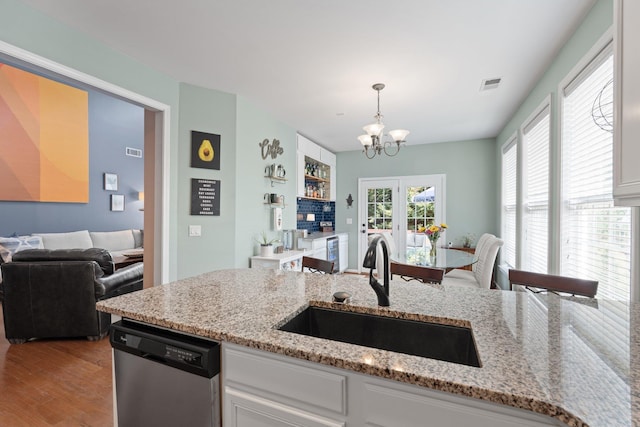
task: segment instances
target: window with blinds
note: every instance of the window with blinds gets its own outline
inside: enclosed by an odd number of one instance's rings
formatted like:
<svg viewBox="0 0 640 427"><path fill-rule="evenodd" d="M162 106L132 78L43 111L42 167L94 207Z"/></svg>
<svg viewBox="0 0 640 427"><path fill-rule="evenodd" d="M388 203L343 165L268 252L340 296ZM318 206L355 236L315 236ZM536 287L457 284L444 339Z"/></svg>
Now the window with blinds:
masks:
<svg viewBox="0 0 640 427"><path fill-rule="evenodd" d="M501 262L511 268L516 268L516 230L517 202L517 138L513 137L503 148L502 153L502 213L501 236L504 241L501 253Z"/></svg>
<svg viewBox="0 0 640 427"><path fill-rule="evenodd" d="M522 131L523 167L522 238L522 269L542 273L547 273L548 255L549 203L549 172L550 128L550 110L548 102L531 121L525 124Z"/></svg>
<svg viewBox="0 0 640 427"><path fill-rule="evenodd" d="M560 274L599 281L598 297L629 300L631 277L631 208L614 206L612 191L613 167L613 135L597 126L592 117L594 102L603 90L613 91L612 85L608 84L613 78L613 56L610 44L562 90L561 138L562 168L562 194L561 251ZM612 99L612 92L602 95L600 99Z"/></svg>

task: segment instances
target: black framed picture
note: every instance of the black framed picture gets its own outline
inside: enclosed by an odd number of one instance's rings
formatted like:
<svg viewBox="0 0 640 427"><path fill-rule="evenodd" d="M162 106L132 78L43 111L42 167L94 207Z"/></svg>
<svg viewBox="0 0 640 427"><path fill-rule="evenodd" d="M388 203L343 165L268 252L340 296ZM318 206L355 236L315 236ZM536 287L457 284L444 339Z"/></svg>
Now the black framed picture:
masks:
<svg viewBox="0 0 640 427"><path fill-rule="evenodd" d="M220 216L220 180L199 179L191 178L191 204L190 215L211 216Z"/></svg>
<svg viewBox="0 0 640 427"><path fill-rule="evenodd" d="M220 170L220 135L196 131L191 131L191 167L211 169Z"/></svg>

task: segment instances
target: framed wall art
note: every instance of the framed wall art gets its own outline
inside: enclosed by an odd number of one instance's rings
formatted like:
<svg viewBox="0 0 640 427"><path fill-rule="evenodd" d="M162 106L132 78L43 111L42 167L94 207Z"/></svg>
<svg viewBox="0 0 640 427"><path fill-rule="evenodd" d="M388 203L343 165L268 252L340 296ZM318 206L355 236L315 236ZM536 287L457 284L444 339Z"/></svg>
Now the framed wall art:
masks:
<svg viewBox="0 0 640 427"><path fill-rule="evenodd" d="M124 211L125 201L124 195L117 194L113 194L112 196L111 194L111 211Z"/></svg>
<svg viewBox="0 0 640 427"><path fill-rule="evenodd" d="M109 191L117 191L118 189L118 178L117 174L113 173L104 173L104 190Z"/></svg>
<svg viewBox="0 0 640 427"><path fill-rule="evenodd" d="M196 131L191 131L191 167L211 169L220 170L220 145L221 139L220 135L213 134Z"/></svg>

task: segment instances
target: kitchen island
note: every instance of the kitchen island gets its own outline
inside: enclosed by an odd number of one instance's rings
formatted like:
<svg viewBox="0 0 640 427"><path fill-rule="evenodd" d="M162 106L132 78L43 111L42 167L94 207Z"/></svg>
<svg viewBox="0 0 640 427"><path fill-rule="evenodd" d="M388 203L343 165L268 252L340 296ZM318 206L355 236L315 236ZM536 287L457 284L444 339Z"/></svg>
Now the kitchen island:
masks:
<svg viewBox="0 0 640 427"><path fill-rule="evenodd" d="M97 309L139 321L221 341L237 353L238 348L254 349L269 354L286 356L279 360L308 361L317 366L346 371L386 381L390 384L406 384L421 390L434 390L472 402L485 402L496 407L520 408L521 412L549 416L550 425L558 421L574 426L630 426L640 424L639 391L640 367L640 309L633 304L517 292L447 287L392 279L389 308L378 308L376 298L365 277L356 275L326 275L270 270L240 269L213 272L99 302ZM472 330L480 361L480 368L332 341L281 331L276 328L310 305L467 327ZM332 295L338 291L348 291L353 297L348 305L332 303ZM343 425L338 422L307 425ZM375 390L385 390L377 384ZM225 375L223 362L223 388Z"/></svg>

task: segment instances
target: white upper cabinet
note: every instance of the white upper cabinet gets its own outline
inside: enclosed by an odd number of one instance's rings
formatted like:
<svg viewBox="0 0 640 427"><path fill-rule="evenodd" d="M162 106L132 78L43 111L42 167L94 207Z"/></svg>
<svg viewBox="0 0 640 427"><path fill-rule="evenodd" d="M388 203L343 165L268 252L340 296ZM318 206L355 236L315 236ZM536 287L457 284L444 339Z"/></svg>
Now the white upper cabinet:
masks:
<svg viewBox="0 0 640 427"><path fill-rule="evenodd" d="M334 201L336 200L336 155L320 146L302 135L297 134L297 179L296 192L298 197L304 197ZM307 176L305 180L305 166L309 161L327 166L328 168L323 167L323 170L328 170L328 176L324 176L318 181L323 181L323 185L327 185L328 198L325 196L313 196L308 193L308 186L315 187L317 184L312 177Z"/></svg>
<svg viewBox="0 0 640 427"><path fill-rule="evenodd" d="M616 80L615 89L615 120L613 157L614 167L614 184L613 193L616 204L624 206L640 206L640 168L637 163L640 158L640 7L639 0L617 0L615 4L615 76Z"/></svg>
<svg viewBox="0 0 640 427"><path fill-rule="evenodd" d="M297 146L298 152L302 152L303 154L316 160L321 161L321 152L322 148L307 138L297 133Z"/></svg>

